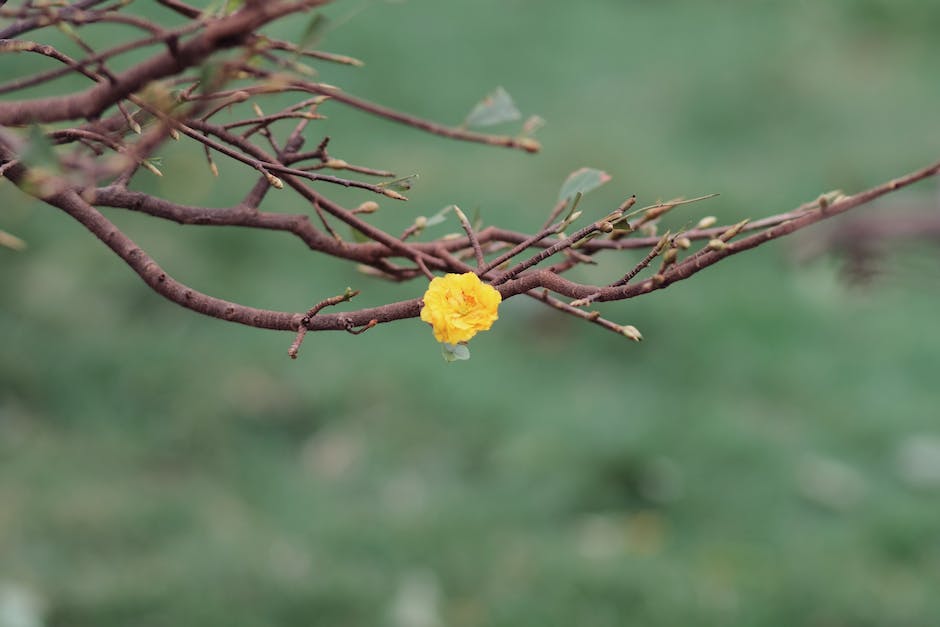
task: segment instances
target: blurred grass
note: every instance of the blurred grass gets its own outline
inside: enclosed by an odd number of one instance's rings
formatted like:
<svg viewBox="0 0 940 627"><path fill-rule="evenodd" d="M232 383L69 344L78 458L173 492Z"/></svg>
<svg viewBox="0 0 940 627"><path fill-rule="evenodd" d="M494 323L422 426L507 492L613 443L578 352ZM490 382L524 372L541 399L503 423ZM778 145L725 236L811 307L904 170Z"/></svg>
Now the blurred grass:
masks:
<svg viewBox="0 0 940 627"><path fill-rule="evenodd" d="M0 227L28 241L26 252L0 251L0 626L17 599L37 597L48 625L622 625L929 625L940 615L937 489L940 459L936 374L940 365L936 258L898 251L873 289L853 291L840 280L836 261L793 265L785 242L742 256L660 294L602 308L610 318L639 326L648 340L637 346L515 298L504 305L494 330L473 340L474 360L446 367L428 330L413 321L380 327L359 338L334 333L309 336L296 363L284 356L292 338L197 317L153 295L104 248L64 216L29 202L8 185L0 187ZM440 140L328 104L320 132L332 134L331 152L346 161L421 175L407 205L385 203L375 222L395 232L450 203L480 208L485 221L528 230L541 223L567 173L584 165L607 169L615 180L586 198L585 210L599 214L634 192L645 200L718 191L721 198L683 210L676 223L712 212L724 220L781 212L834 187L854 191L935 160L940 144L930 124L940 104L936 67L940 2L929 1L537 3L531 0L448 3L412 0L404 4L374 3L344 22L354 3L328 7L336 27L324 45L368 62L361 70L320 66L322 78L358 95L453 124L496 84L506 86L524 112L544 115L544 152L536 157ZM350 285L363 291L359 306L420 295L421 285L387 286L313 255L283 234L183 227L116 212L109 214L178 278L201 290L260 306L299 310ZM227 163L218 182L207 174L200 151L184 143L164 155L165 178L138 184L181 201L222 206L236 201L252 181ZM271 193L267 207L305 212L296 197ZM929 182L903 196L910 202L932 202L937 186ZM339 190L335 197L352 204L369 198L362 191ZM591 280L619 275L612 255ZM300 21L279 26L285 37L300 36Z"/></svg>

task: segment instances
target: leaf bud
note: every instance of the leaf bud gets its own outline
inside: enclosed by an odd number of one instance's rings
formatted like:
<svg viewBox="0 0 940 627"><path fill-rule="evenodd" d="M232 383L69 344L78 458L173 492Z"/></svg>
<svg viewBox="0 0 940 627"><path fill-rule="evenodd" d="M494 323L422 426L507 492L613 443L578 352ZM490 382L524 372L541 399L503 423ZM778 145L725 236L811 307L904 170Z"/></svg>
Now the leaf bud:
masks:
<svg viewBox="0 0 940 627"><path fill-rule="evenodd" d="M725 232L721 234L720 239L727 241L738 235L744 227L749 221L749 219L745 219L729 228Z"/></svg>
<svg viewBox="0 0 940 627"><path fill-rule="evenodd" d="M147 160L141 161L141 165L157 176L162 178L163 174L157 167Z"/></svg>
<svg viewBox="0 0 940 627"><path fill-rule="evenodd" d="M283 189L284 185L282 180L276 176L270 173L265 172L265 176L269 184L273 187L277 189Z"/></svg>
<svg viewBox="0 0 940 627"><path fill-rule="evenodd" d="M706 229L716 224L717 220L716 216L706 216L699 220L696 226L697 229Z"/></svg>
<svg viewBox="0 0 940 627"><path fill-rule="evenodd" d="M541 148L541 144L534 139L528 137L524 137L517 140L519 147L526 151L526 152L533 153L539 152Z"/></svg>
<svg viewBox="0 0 940 627"><path fill-rule="evenodd" d="M406 201L408 198L399 193L393 190L386 188L382 188L382 193L386 196L398 200Z"/></svg>
<svg viewBox="0 0 940 627"><path fill-rule="evenodd" d="M641 341L643 337L639 330L634 326L630 325L626 325L621 327L620 331L622 335L633 341L637 342Z"/></svg>
<svg viewBox="0 0 940 627"><path fill-rule="evenodd" d="M369 214L373 213L379 209L379 204L374 201L367 201L360 204L354 211L354 213L362 213Z"/></svg>

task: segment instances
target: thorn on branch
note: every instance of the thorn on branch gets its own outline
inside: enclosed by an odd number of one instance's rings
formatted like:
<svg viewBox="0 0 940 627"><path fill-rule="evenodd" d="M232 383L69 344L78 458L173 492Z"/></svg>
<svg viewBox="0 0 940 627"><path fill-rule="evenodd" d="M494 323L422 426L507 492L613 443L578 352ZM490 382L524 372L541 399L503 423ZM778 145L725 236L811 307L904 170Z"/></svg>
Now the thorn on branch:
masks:
<svg viewBox="0 0 940 627"><path fill-rule="evenodd" d="M356 330L354 323L350 320L345 321L345 330L349 333L353 335L359 335L367 331L372 328L378 324L378 319L371 319L367 324L357 329Z"/></svg>

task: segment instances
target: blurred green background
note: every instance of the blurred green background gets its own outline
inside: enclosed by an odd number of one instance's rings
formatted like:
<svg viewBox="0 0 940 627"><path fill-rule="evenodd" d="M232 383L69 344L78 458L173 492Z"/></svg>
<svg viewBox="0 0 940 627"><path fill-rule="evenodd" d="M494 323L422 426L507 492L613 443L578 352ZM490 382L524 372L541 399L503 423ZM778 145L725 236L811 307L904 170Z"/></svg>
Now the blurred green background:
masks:
<svg viewBox="0 0 940 627"><path fill-rule="evenodd" d="M379 327L358 338L333 332L308 336L298 361L285 357L293 335L256 330L194 315L156 296L103 246L63 214L31 202L8 184L0 186L0 226L29 242L23 253L0 248L0 621L2 627L164 625L532 626L615 625L921 626L940 622L940 334L936 333L940 278L935 256L910 243L895 244L871 287L856 290L842 281L837 258L794 264L792 247L826 228L740 256L661 293L600 308L608 318L638 326L647 340L637 345L518 297L504 303L494 329L473 339L473 360L446 366L427 326L413 319ZM420 177L408 204L384 203L374 221L394 232L450 203L481 211L484 222L531 231L543 222L567 173L581 166L604 168L614 180L584 199L587 215L601 215L633 192L644 202L720 191L721 197L676 211L674 226L712 213L727 222L785 211L832 188L856 191L934 161L938 155L940 3L935 0L713 1L410 0L404 3L340 2L326 10L333 25L321 47L365 59L364 69L317 65L321 78L362 96L442 122L458 123L480 97L501 84L524 111L546 117L539 156L443 140L328 103L309 141L330 133L334 157ZM362 290L359 307L419 296L424 284L385 285L340 262L320 259L286 234L176 225L112 210L108 214L178 279L215 295L263 307L298 311L349 286ZM225 206L237 201L254 179L245 169L219 160L222 178L211 178L198 148L183 142L163 153L163 180L141 173L135 184L183 202ZM883 202L937 207L937 184L928 181ZM634 260L608 255L581 277L596 282L617 278ZM270 194L265 209L302 212L309 209L288 192ZM5 68L43 69L41 58L4 57ZM289 20L271 31L296 40L305 20ZM341 190L333 196L349 205L371 199L366 192ZM130 32L90 31L97 46Z"/></svg>

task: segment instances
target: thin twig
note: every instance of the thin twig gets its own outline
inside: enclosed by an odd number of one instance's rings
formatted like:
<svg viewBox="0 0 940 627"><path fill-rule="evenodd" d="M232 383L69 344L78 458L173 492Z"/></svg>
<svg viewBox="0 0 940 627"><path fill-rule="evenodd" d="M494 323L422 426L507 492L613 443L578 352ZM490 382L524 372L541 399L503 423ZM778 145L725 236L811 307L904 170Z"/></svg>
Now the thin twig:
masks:
<svg viewBox="0 0 940 627"><path fill-rule="evenodd" d="M476 258L478 271L481 271L485 264L485 258L479 241L467 217L455 204L453 209L465 232L466 232L474 251Z"/></svg>

